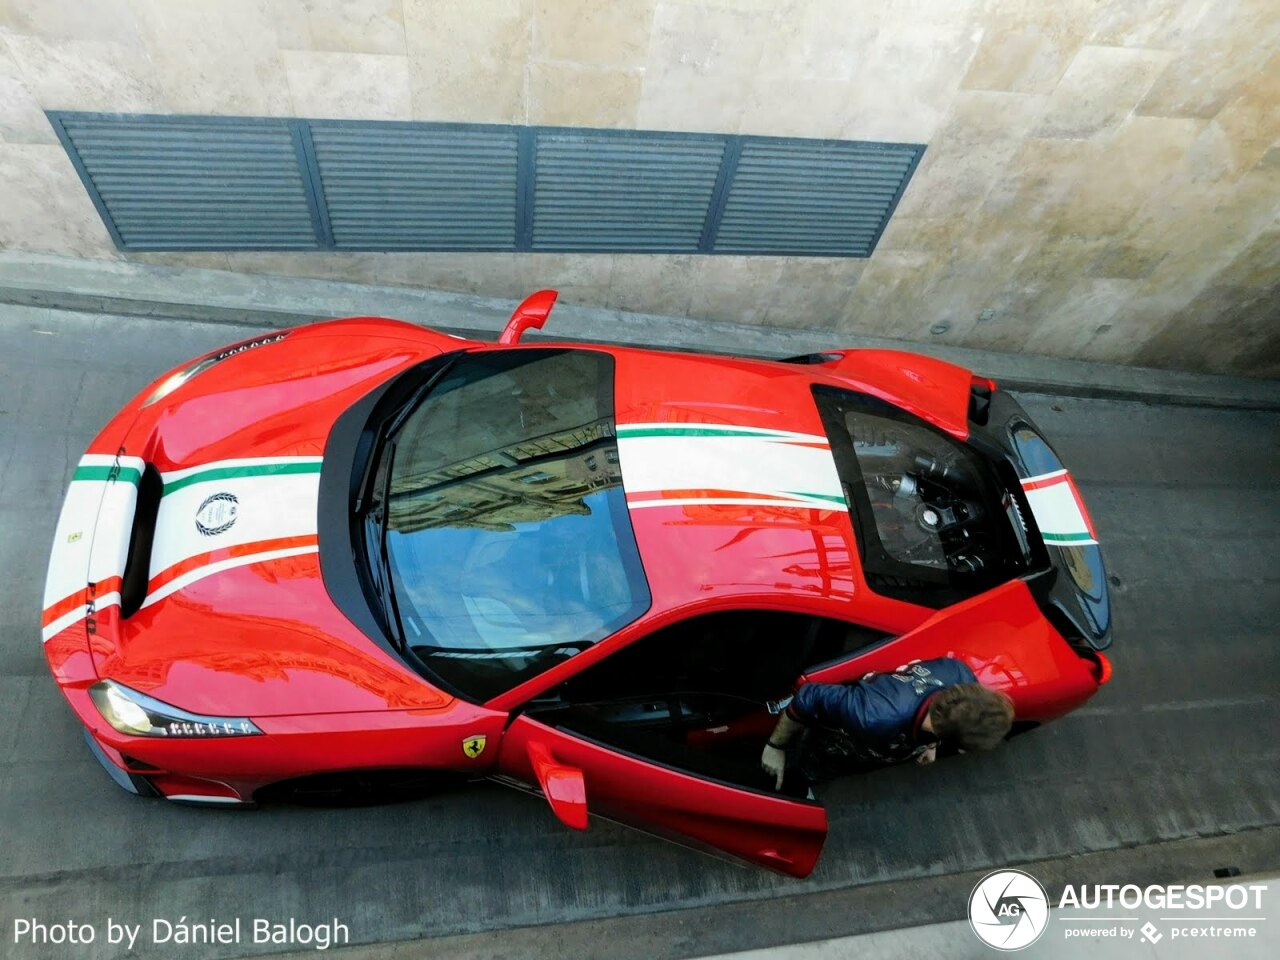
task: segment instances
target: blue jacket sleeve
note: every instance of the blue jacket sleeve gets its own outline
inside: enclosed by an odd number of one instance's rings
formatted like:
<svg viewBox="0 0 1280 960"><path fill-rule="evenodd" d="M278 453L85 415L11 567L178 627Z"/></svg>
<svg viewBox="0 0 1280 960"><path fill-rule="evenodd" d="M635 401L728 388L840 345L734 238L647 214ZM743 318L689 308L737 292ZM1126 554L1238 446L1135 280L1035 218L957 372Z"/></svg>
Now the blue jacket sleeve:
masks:
<svg viewBox="0 0 1280 960"><path fill-rule="evenodd" d="M809 683L799 688L789 708L792 717L807 725L816 724L852 731L863 729L866 719L866 695L860 684L845 685L841 684Z"/></svg>
<svg viewBox="0 0 1280 960"><path fill-rule="evenodd" d="M946 686L977 682L975 674L963 661L953 658L939 658L939 659L924 661L921 665L927 668Z"/></svg>

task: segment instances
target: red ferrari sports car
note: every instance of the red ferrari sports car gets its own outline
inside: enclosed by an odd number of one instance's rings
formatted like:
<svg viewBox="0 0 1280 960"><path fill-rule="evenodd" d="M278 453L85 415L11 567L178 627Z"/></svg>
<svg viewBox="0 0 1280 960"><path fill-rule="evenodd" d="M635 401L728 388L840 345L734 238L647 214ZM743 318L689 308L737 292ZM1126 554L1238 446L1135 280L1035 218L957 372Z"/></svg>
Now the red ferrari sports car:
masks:
<svg viewBox="0 0 1280 960"><path fill-rule="evenodd" d="M106 426L77 465L57 526L44 599L43 642L50 668L104 767L126 791L191 803L248 805L267 787L375 772L445 771L491 778L542 794L565 824L584 829L588 810L791 875L810 873L828 829L824 810L806 789L775 791L758 761L773 720L765 706L806 680L847 681L918 658L961 657L984 683L1010 694L1022 730L1077 708L1107 680L1111 610L1094 529L1070 475L1017 402L992 382L946 362L902 352L850 348L778 362L583 344L519 344L522 331L544 324L556 294L543 290L522 303L496 344L466 340L390 319L353 318L266 334L194 360L148 386Z"/></svg>

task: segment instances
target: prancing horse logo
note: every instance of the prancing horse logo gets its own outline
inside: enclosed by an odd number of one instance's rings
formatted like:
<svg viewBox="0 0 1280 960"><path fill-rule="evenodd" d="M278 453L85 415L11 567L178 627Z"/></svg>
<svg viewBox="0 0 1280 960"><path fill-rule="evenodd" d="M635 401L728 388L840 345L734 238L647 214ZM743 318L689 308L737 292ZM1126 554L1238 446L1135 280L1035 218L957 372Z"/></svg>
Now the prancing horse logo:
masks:
<svg viewBox="0 0 1280 960"><path fill-rule="evenodd" d="M196 512L195 521L198 531L204 536L214 536L224 532L233 526L238 516L238 499L232 493L220 492L207 497Z"/></svg>
<svg viewBox="0 0 1280 960"><path fill-rule="evenodd" d="M488 738L484 735L474 735L464 739L462 743L462 749L464 754L469 758L473 759L478 757L483 753Z"/></svg>

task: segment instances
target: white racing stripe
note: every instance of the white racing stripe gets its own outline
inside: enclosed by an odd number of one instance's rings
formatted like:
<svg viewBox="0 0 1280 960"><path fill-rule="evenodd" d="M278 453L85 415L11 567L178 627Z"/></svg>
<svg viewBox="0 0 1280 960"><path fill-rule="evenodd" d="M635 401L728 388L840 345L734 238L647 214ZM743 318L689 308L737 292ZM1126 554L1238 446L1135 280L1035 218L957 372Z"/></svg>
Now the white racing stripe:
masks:
<svg viewBox="0 0 1280 960"><path fill-rule="evenodd" d="M628 496L669 492L671 499L628 501L631 508L665 505L682 505L688 502L710 503L714 500L688 497L688 492L703 490L720 495L729 503L759 501L776 506L846 510L842 487L832 454L824 439L797 434L789 437L720 435L716 436L661 434L630 436L620 429L618 445L623 485ZM822 442L823 446L803 445Z"/></svg>
<svg viewBox="0 0 1280 960"><path fill-rule="evenodd" d="M106 483L93 532L87 574L87 582L98 582L123 575L127 559L138 495L137 484L116 482Z"/></svg>
<svg viewBox="0 0 1280 960"><path fill-rule="evenodd" d="M104 473L116 465L117 458L109 455L88 454L81 458L75 473L93 479L76 479L74 474L64 499L54 537L46 579L43 604L46 609L85 587L90 577L91 559L99 525L105 524L117 530L122 523L132 523L133 504L136 499L136 484L123 479L108 483ZM94 571L102 573L96 579L107 579L123 572L123 563L111 561L111 551L100 550ZM140 458L122 457L119 462L122 470L138 472L145 466ZM111 498L103 502L109 487L112 492Z"/></svg>
<svg viewBox="0 0 1280 960"><path fill-rule="evenodd" d="M1073 488L1073 483L1066 469L1023 480L1024 491L1044 541L1057 546L1080 546L1097 544Z"/></svg>
<svg viewBox="0 0 1280 960"><path fill-rule="evenodd" d="M244 458L212 462L164 474L165 490L158 513L149 574L151 578L179 564L213 551L288 538L316 536L320 457ZM59 519L45 585L45 611L84 591L87 585L123 576L137 503L138 479L146 465L141 458L88 454L81 459L67 493ZM260 551L188 569L145 599L149 606L203 577L248 564L317 552L315 544ZM222 529L228 516L224 509L212 534L203 534L195 519L207 499L214 494L223 507L235 498L234 522ZM41 628L44 642L85 618L88 606L80 603ZM95 610L120 604L119 592L110 592L94 599Z"/></svg>
<svg viewBox="0 0 1280 960"><path fill-rule="evenodd" d="M152 578L177 564L210 551L276 539L313 535L317 532L318 472L308 473L225 477L214 475L166 493L161 502L151 556L150 574ZM229 528L213 534L202 533L197 523L197 515L211 496L229 495L235 498L235 519ZM194 471L183 471L184 477L195 477ZM164 477L167 490L171 483L170 474ZM201 468L205 473L222 463Z"/></svg>

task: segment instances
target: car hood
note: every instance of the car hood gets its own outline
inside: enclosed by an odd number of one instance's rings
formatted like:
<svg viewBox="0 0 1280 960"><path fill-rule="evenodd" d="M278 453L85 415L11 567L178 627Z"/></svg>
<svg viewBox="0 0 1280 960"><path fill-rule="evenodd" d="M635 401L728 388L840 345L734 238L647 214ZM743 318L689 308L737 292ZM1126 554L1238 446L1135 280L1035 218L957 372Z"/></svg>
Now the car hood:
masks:
<svg viewBox="0 0 1280 960"><path fill-rule="evenodd" d="M86 630L96 672L183 709L208 714L255 716L439 707L452 698L434 689L358 629L332 604L321 578L317 556L317 490L328 430L341 413L392 375L441 352L452 341L408 324L379 320L351 320L273 334L203 357L155 381L121 416L133 419L127 429L103 432L111 451L92 449L86 459L114 460L117 476L136 480L133 496L117 482L102 499L91 553L115 557L124 609L107 604L88 618ZM150 550L138 547L139 538L150 538Z"/></svg>

